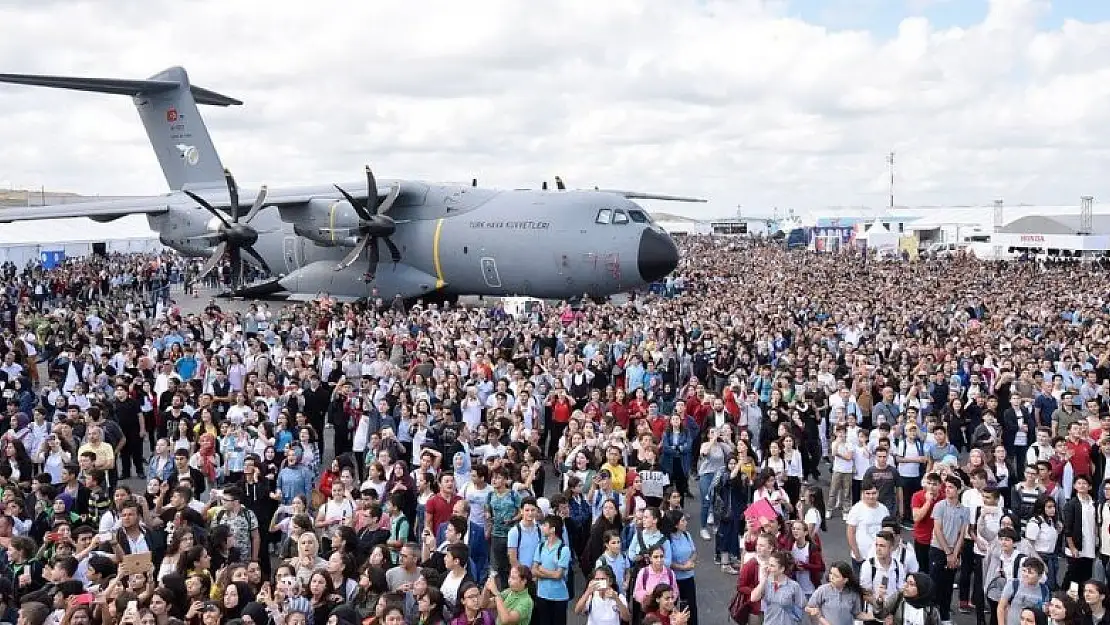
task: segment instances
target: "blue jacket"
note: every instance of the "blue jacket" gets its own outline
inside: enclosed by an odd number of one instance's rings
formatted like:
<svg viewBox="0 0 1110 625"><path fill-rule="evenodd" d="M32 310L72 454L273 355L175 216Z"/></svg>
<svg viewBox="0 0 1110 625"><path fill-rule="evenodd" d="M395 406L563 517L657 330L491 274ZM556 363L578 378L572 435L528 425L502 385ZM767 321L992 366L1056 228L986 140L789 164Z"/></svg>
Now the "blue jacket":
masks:
<svg viewBox="0 0 1110 625"><path fill-rule="evenodd" d="M468 545L470 560L468 569L475 580L485 579L489 566L489 552L488 543L483 528L473 523L469 523L468 535L462 540ZM442 544L446 539L445 532L447 524L442 522L436 532L437 544Z"/></svg>
<svg viewBox="0 0 1110 625"><path fill-rule="evenodd" d="M660 465L663 471L673 472L674 462L680 462L685 475L690 475L693 440L690 429L687 425L682 428L676 444L673 440L672 434L669 427L663 434L662 453Z"/></svg>

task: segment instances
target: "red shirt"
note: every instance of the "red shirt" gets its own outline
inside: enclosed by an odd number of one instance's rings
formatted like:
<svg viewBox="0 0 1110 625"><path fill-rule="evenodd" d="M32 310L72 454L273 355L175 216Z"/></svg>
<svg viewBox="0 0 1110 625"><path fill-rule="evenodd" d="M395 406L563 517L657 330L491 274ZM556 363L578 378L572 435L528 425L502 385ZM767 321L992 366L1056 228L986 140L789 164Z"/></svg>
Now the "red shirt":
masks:
<svg viewBox="0 0 1110 625"><path fill-rule="evenodd" d="M936 503L935 498L926 511L924 519L914 522L912 530L914 541L918 543L927 545L931 543L934 526L934 520L931 516L932 510ZM911 508L919 508L925 503L926 495L925 490L919 490L912 495L911 502Z"/></svg>
<svg viewBox="0 0 1110 625"><path fill-rule="evenodd" d="M462 499L457 495L453 495L450 501L446 500L442 494L437 493L428 499L425 506L425 513L430 519L430 529L434 536L437 532L440 524L447 522L451 516L454 504Z"/></svg>
<svg viewBox="0 0 1110 625"><path fill-rule="evenodd" d="M1091 460L1090 458L1091 446L1088 442L1081 440L1074 442L1068 440L1066 443L1068 449L1071 453L1070 461L1073 467L1074 476L1082 475L1091 476Z"/></svg>
<svg viewBox="0 0 1110 625"><path fill-rule="evenodd" d="M565 398L561 399L555 399L552 404L552 418L555 423L569 423L572 412L572 404L568 399Z"/></svg>

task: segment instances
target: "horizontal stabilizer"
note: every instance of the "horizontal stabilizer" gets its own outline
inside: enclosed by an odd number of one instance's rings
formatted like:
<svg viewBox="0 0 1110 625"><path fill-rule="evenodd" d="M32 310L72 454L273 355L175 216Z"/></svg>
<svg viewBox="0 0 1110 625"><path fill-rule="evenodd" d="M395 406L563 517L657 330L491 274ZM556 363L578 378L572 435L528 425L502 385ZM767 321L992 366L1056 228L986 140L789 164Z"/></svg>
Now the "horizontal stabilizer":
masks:
<svg viewBox="0 0 1110 625"><path fill-rule="evenodd" d="M0 82L91 92L132 96L152 95L172 91L180 86L180 82L167 80L139 80L32 75L18 74L0 74ZM241 101L206 89L190 86L191 92L196 103L219 106L242 105Z"/></svg>
<svg viewBox="0 0 1110 625"><path fill-rule="evenodd" d="M657 194L632 191L605 189L599 189L600 192L610 193L623 196L628 199L637 199L696 203L707 203L706 199L681 196L677 196Z"/></svg>

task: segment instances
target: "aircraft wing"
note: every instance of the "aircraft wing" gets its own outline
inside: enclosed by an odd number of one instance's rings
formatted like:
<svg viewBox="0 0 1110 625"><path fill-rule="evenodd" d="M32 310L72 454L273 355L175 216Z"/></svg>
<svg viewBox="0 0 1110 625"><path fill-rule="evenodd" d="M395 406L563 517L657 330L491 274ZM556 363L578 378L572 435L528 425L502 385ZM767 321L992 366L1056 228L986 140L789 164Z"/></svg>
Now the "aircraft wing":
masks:
<svg viewBox="0 0 1110 625"><path fill-rule="evenodd" d="M706 199L681 196L676 196L624 190L603 189L599 189L599 191L623 196L628 199L635 199L666 201L697 203L707 203Z"/></svg>
<svg viewBox="0 0 1110 625"><path fill-rule="evenodd" d="M199 208L193 200L180 191L164 195L104 200L74 201L69 203L26 207L0 207L0 223L23 221L85 217L106 221L129 215L140 214L162 214L173 208ZM270 206L291 206L302 205L315 198L336 196L334 192L328 194L326 188L282 190L270 191L267 195L265 205ZM230 208L230 198L226 189L190 189L218 209ZM241 189L239 203L244 211L250 208L257 194L257 190ZM367 193L363 191L351 193L357 199L364 199Z"/></svg>
<svg viewBox="0 0 1110 625"><path fill-rule="evenodd" d="M75 201L71 203L40 206L0 207L0 223L46 219L58 219L80 217L108 220L132 214L160 214L169 210L170 203L167 197L149 197L115 200Z"/></svg>

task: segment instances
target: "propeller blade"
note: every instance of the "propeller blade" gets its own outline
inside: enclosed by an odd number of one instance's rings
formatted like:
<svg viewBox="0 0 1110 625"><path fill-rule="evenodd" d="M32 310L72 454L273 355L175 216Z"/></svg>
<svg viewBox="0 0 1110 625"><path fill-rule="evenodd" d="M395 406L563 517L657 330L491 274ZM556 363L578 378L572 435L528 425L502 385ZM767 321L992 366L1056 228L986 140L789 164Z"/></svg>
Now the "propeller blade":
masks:
<svg viewBox="0 0 1110 625"><path fill-rule="evenodd" d="M542 190L548 190L548 185L547 181L543 181L542 186Z"/></svg>
<svg viewBox="0 0 1110 625"><path fill-rule="evenodd" d="M268 273L272 273L271 269L261 255L251 246L248 246L242 249L257 261L264 270Z"/></svg>
<svg viewBox="0 0 1110 625"><path fill-rule="evenodd" d="M236 182L229 169L224 169L225 179L227 184L229 193L231 208L232 222L237 224L240 210L238 187Z"/></svg>
<svg viewBox="0 0 1110 625"><path fill-rule="evenodd" d="M366 236L359 241L359 242L337 266L335 270L341 270L353 264L364 251L372 237Z"/></svg>
<svg viewBox="0 0 1110 625"><path fill-rule="evenodd" d="M372 280L375 275L376 277L376 272L380 259L380 254L377 237L370 238L370 256L367 274Z"/></svg>
<svg viewBox="0 0 1110 625"><path fill-rule="evenodd" d="M222 241L215 249L212 254L202 267L196 279L199 281L205 277L214 270L217 265L221 262L227 251L227 243Z"/></svg>
<svg viewBox="0 0 1110 625"><path fill-rule="evenodd" d="M378 190L376 180L369 165L365 165L365 171L367 179L368 191L367 201L366 205L367 213L371 215L379 213L378 208Z"/></svg>
<svg viewBox="0 0 1110 625"><path fill-rule="evenodd" d="M390 190L385 199L378 208L377 215L383 215L389 211L399 195L400 189L400 185L395 184L390 187Z"/></svg>
<svg viewBox="0 0 1110 625"><path fill-rule="evenodd" d="M402 257L400 250L396 246L391 240L390 238L385 238L384 240L386 244L390 251L392 260L394 264L399 263Z"/></svg>
<svg viewBox="0 0 1110 625"><path fill-rule="evenodd" d="M557 189L560 190L565 190L566 188L564 183L560 176L555 176L555 180Z"/></svg>
<svg viewBox="0 0 1110 625"><path fill-rule="evenodd" d="M208 202L191 191L185 190L184 193L199 205L207 210L219 219L225 227L230 228L231 224L226 220L222 214L213 207Z"/></svg>
<svg viewBox="0 0 1110 625"><path fill-rule="evenodd" d="M371 214L367 213L365 207L357 200L342 188L337 185L333 185L343 196L362 221L371 219Z"/></svg>
<svg viewBox="0 0 1110 625"><path fill-rule="evenodd" d="M263 185L260 189L256 197L254 202L245 218L244 223L249 224L257 215L264 206L267 194L267 186Z"/></svg>

